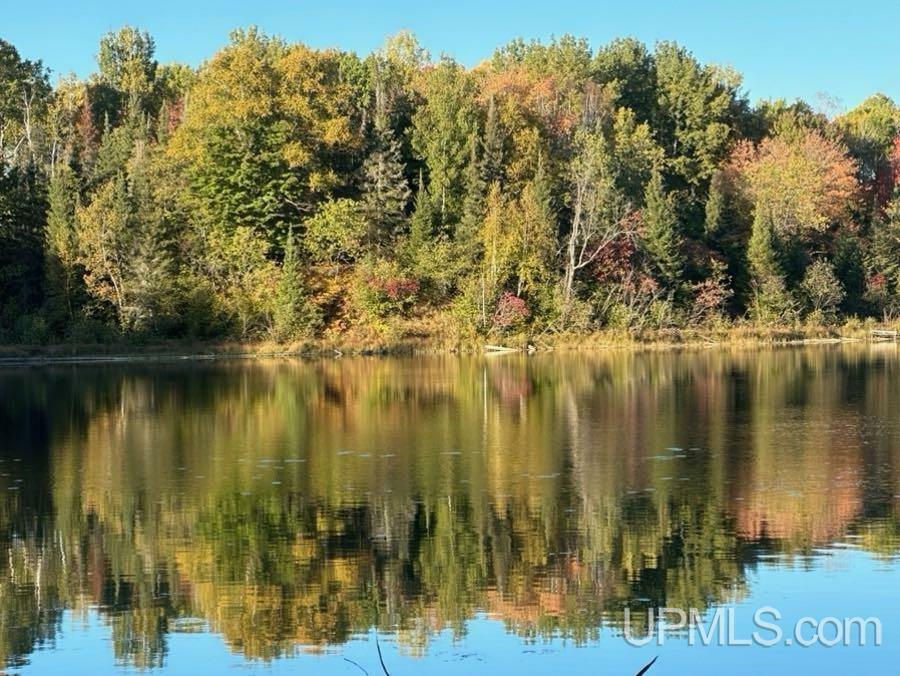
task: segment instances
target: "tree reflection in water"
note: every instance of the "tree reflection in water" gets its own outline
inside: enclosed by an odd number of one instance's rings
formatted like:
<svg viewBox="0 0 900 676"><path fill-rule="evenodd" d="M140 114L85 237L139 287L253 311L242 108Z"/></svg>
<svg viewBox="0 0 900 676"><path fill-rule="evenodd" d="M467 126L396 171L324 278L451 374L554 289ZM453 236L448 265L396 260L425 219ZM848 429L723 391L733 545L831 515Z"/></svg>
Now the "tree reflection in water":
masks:
<svg viewBox="0 0 900 676"><path fill-rule="evenodd" d="M264 659L336 645L373 627L392 633L410 653L424 653L434 632L448 628L461 635L475 614L485 612L522 637L564 636L581 643L595 639L601 627L621 628L626 605L637 624L647 619L642 607L702 607L739 599L747 592L747 575L762 555L804 562L816 549L850 537L877 556L896 554L900 468L900 361L896 353L846 347L673 353L612 352L587 355L481 358L355 359L307 363L290 360L19 369L0 372L0 570L0 655L13 666L57 633L63 612L99 611L111 627L116 660L141 667L163 664L168 634L207 626L247 657Z"/></svg>

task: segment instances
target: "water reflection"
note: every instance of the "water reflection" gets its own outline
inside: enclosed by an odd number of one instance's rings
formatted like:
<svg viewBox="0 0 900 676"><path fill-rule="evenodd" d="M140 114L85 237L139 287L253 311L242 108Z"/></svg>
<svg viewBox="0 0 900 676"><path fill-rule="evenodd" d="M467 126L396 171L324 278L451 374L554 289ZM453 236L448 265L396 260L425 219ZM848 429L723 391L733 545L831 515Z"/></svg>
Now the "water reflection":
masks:
<svg viewBox="0 0 900 676"><path fill-rule="evenodd" d="M17 369L0 372L0 657L13 666L56 635L63 612L99 612L111 626L116 661L141 667L164 665L168 636L177 631L213 630L245 657L264 658L325 649L372 627L391 632L410 653L425 653L431 636L446 628L463 635L472 617L484 612L520 636L566 636L579 643L593 640L602 626L622 627L624 607L702 607L741 599L748 591L748 573L774 554L802 575L817 550L848 540L881 557L896 555L900 485L900 354L861 347L526 357L237 362Z"/></svg>

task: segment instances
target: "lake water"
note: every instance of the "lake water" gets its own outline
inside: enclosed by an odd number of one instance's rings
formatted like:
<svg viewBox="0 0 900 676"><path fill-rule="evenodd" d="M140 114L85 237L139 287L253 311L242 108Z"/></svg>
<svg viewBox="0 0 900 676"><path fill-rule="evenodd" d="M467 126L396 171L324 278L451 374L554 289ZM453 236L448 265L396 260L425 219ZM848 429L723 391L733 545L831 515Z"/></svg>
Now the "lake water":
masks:
<svg viewBox="0 0 900 676"><path fill-rule="evenodd" d="M328 361L254 360L55 366L0 369L0 657L12 673L61 674L150 670L166 673L382 674L378 650L391 674L631 674L658 655L648 674L898 673L900 642L900 350L894 345L772 349L481 357L349 358ZM800 645L793 629L804 615L821 622L823 642L832 643L848 617L878 618L882 645L867 624L868 642ZM774 629L761 632L773 645L738 645L755 631L754 613L779 612L780 641ZM694 611L694 624L680 629L676 611L656 621L662 607ZM704 642L697 634L717 619L726 636ZM817 629L806 623L799 636L814 639Z"/></svg>

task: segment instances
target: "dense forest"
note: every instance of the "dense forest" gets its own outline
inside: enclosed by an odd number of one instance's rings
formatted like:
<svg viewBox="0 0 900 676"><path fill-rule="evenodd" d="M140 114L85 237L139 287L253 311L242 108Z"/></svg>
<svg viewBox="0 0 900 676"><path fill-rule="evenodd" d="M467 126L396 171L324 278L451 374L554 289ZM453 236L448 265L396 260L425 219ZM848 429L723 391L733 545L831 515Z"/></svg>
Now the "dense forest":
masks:
<svg viewBox="0 0 900 676"><path fill-rule="evenodd" d="M228 44L197 68L156 62L154 40L146 32L127 27L101 38L96 72L86 79L64 76L51 86L48 70L0 39L0 342L28 344L181 338L295 341L343 336L523 335L729 325L827 325L852 316L891 321L900 310L900 108L878 93L846 113L829 116L800 101L748 101L739 73L699 62L684 47L665 41L652 48L627 37L593 50L584 39L567 36L546 43L513 41L470 70L447 56L432 59L410 33L399 33L366 57L335 49L317 50L251 29L234 31Z"/></svg>

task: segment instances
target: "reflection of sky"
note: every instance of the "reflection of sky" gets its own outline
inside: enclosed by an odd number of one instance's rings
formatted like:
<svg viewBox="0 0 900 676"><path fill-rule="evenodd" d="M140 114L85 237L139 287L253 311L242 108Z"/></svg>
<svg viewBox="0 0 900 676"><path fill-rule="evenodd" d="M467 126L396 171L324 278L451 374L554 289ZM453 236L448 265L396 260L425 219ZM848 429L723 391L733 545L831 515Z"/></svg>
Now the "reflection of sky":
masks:
<svg viewBox="0 0 900 676"><path fill-rule="evenodd" d="M785 639L793 633L793 626L800 617L880 617L883 628L883 645L863 647L750 647L688 646L686 638L668 637L664 646L632 647L613 632L605 631L600 641L580 648L561 641L528 644L504 631L502 622L482 616L468 623L468 635L456 642L448 631L432 639L425 658L412 658L398 652L394 643L386 638L380 642L391 676L410 674L446 675L473 674L631 674L657 654L661 656L647 676L694 673L735 674L790 673L806 674L889 673L900 663L900 588L897 584L900 559L879 559L861 551L845 548L831 550L811 560L769 561L748 572L750 596L735 607L735 637L747 639L755 628L751 620L756 609L768 605L780 609ZM217 635L209 634L174 633L169 635L165 674L273 673L278 674L362 674L345 657L361 664L372 675L380 674L373 636L347 644L325 655L307 655L265 663L248 662L228 649ZM109 631L93 613L85 620L68 612L54 650L38 649L22 674L100 674L114 671Z"/></svg>

